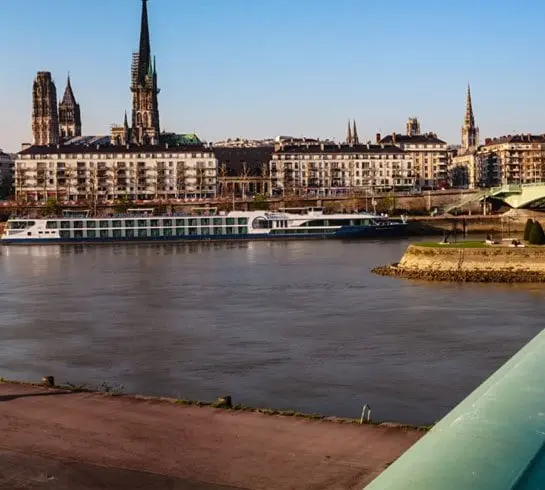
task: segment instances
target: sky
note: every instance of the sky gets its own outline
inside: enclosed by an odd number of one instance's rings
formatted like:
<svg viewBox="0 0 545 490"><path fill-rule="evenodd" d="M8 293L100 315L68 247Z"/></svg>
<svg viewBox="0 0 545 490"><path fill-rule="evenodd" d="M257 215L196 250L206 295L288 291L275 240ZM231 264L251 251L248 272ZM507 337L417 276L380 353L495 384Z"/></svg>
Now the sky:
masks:
<svg viewBox="0 0 545 490"><path fill-rule="evenodd" d="M545 133L545 3L541 0L415 0L148 0L152 52L157 58L161 128L179 133L194 132L207 142L236 137L263 138L285 135L345 139L347 119L356 119L361 140L374 139L376 133L404 132L407 117L419 117L422 131L433 131L451 144L459 144L465 108L466 85L470 81L476 121L482 138L518 132ZM124 110L130 111L130 55L138 48L141 0L0 0L0 149L17 152L23 142L31 142L32 83L37 71L51 71L61 100L68 71L81 109L84 134L109 134L110 125L123 122Z"/></svg>

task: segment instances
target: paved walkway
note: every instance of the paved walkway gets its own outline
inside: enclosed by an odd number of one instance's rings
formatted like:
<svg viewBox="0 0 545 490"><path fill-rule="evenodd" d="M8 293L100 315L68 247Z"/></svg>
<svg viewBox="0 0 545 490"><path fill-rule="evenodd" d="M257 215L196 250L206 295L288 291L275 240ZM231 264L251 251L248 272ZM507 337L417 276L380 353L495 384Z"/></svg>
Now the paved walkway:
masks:
<svg viewBox="0 0 545 490"><path fill-rule="evenodd" d="M130 397L66 392L34 386L0 383L0 488L75 490L80 489L182 489L186 490L271 489L281 490L294 489L361 489L421 436L421 432L390 427L363 426L206 408L190 407L154 400L138 400Z"/></svg>

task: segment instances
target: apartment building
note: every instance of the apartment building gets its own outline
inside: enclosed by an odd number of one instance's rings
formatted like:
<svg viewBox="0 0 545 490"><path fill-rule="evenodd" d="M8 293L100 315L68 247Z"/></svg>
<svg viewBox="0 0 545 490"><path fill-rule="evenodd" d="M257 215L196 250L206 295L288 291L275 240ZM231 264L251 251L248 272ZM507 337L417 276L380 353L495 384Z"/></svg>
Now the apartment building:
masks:
<svg viewBox="0 0 545 490"><path fill-rule="evenodd" d="M443 187L447 185L448 146L446 142L438 138L436 134L432 133L418 134L410 133L412 134L405 135L393 133L382 138L377 133L377 142L384 145L393 145L400 148L410 155L412 160L416 187L420 189L434 189Z"/></svg>
<svg viewBox="0 0 545 490"><path fill-rule="evenodd" d="M485 144L479 147L476 153L477 182L480 187L488 187L509 184L524 184L545 182L545 135L518 134L520 135L510 135L492 139L486 139Z"/></svg>
<svg viewBox="0 0 545 490"><path fill-rule="evenodd" d="M410 154L395 146L363 144L359 145L321 143L319 144L279 146L274 152L270 164L270 174L273 189L280 189L286 194L302 194L311 191L321 195L330 195L339 191L384 190L408 190L414 188L415 180L413 170L413 162Z"/></svg>
<svg viewBox="0 0 545 490"><path fill-rule="evenodd" d="M31 146L18 153L15 165L16 198L20 200L44 202L48 197L63 201L110 202L124 198L132 200L153 200L215 197L217 185L217 161L211 148L200 144L171 146L167 144L147 146L109 144L109 138L105 137L90 144L75 144L48 146Z"/></svg>

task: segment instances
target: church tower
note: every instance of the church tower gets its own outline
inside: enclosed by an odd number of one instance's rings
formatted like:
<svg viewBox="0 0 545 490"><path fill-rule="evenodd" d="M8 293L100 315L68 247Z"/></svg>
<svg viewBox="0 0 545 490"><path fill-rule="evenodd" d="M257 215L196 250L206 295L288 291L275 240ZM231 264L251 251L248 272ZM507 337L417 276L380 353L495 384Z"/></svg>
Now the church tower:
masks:
<svg viewBox="0 0 545 490"><path fill-rule="evenodd" d="M75 98L71 85L70 76L68 76L67 83L63 98L59 106L59 118L60 140L67 140L76 136L81 136L81 124L80 107Z"/></svg>
<svg viewBox="0 0 545 490"><path fill-rule="evenodd" d="M354 119L353 123L352 138L352 142L354 145L358 145L359 143L359 138L356 125L356 121Z"/></svg>
<svg viewBox="0 0 545 490"><path fill-rule="evenodd" d="M476 148L479 143L479 131L475 124L474 116L472 106L470 86L468 82L466 101L466 111L465 116L464 123L462 127L462 150L466 151L472 148Z"/></svg>
<svg viewBox="0 0 545 490"><path fill-rule="evenodd" d="M347 132L346 143L348 144L352 144L353 140L352 130L350 122L350 120L348 120Z"/></svg>
<svg viewBox="0 0 545 490"><path fill-rule="evenodd" d="M33 144L41 146L58 144L59 140L59 126L57 108L57 101L56 88L51 76L51 72L38 72L33 84L32 133L33 131Z"/></svg>
<svg viewBox="0 0 545 490"><path fill-rule="evenodd" d="M131 139L132 143L140 145L151 144L158 144L160 131L159 122L157 76L154 60L151 55L147 5L147 0L142 0L142 9L140 39L139 52L133 54L131 91L133 95L132 114L132 124Z"/></svg>

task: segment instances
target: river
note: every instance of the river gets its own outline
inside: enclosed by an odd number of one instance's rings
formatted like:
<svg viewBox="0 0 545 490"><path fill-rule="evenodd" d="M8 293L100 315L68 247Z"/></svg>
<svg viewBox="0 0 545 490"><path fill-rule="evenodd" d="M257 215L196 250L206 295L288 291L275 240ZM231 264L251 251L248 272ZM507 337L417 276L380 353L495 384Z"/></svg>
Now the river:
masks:
<svg viewBox="0 0 545 490"><path fill-rule="evenodd" d="M235 403L358 418L364 403L371 405L373 419L419 424L434 423L543 328L545 288L539 285L493 285L421 283L373 275L369 271L373 266L399 260L409 240L383 241L320 241L202 244L0 247L0 375L8 379L35 380L50 374L59 382L98 387L102 384L130 393L141 393L210 401L228 393Z"/></svg>

